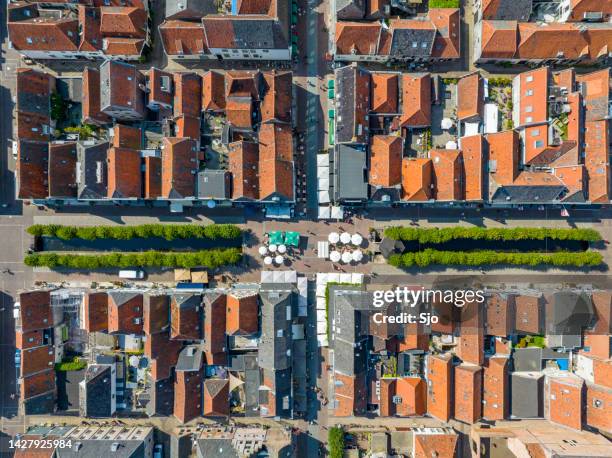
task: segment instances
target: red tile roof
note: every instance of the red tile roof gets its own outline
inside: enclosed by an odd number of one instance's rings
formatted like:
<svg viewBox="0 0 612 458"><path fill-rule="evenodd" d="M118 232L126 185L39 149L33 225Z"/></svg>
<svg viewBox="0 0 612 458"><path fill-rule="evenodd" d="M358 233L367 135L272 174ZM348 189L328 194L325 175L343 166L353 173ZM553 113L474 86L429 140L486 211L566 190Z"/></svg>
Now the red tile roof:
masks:
<svg viewBox="0 0 612 458"><path fill-rule="evenodd" d="M479 366L464 364L454 367L455 380L454 393L454 406L455 404L454 415L454 419L467 423L472 424L478 421L482 415L482 368Z"/></svg>
<svg viewBox="0 0 612 458"><path fill-rule="evenodd" d="M460 335L460 341L457 350L457 354L464 361L476 365L482 365L484 362L484 333L483 326L484 322L483 313L483 305L474 302L464 304L461 310Z"/></svg>
<svg viewBox="0 0 612 458"><path fill-rule="evenodd" d="M514 181L518 174L519 157L519 136L516 131L510 130L486 135L489 148L489 163L494 166L489 167L491 177L498 186L502 186L511 185Z"/></svg>
<svg viewBox="0 0 612 458"><path fill-rule="evenodd" d="M610 200L610 173L609 150L609 123L606 119L601 121L587 121L585 124L585 131L584 135L585 139L585 156L584 161L587 172L588 182L588 193L589 201L596 203L608 203Z"/></svg>
<svg viewBox="0 0 612 458"><path fill-rule="evenodd" d="M17 79L16 83L17 99L16 107L17 111L17 137L21 140L25 140L48 141L51 121L50 116L50 110L51 104L50 99L51 93L55 91L55 78L46 73L29 69L22 68L17 70Z"/></svg>
<svg viewBox="0 0 612 458"><path fill-rule="evenodd" d="M84 317L83 321L84 329L90 332L108 331L108 296L106 292L89 292L85 293L83 303Z"/></svg>
<svg viewBox="0 0 612 458"><path fill-rule="evenodd" d="M108 176L108 198L138 198L142 197L142 184L141 157L139 151L132 149L111 147L108 152L107 164Z"/></svg>
<svg viewBox="0 0 612 458"><path fill-rule="evenodd" d="M86 52L97 52L102 49L103 42L100 27L101 14L100 13L100 8L95 8L87 7L79 3L78 8L78 15L79 25L82 32L79 47L79 51Z"/></svg>
<svg viewBox="0 0 612 458"><path fill-rule="evenodd" d="M167 21L160 25L159 30L165 53L171 56L182 55L196 55L209 54L203 27L201 23L175 20Z"/></svg>
<svg viewBox="0 0 612 458"><path fill-rule="evenodd" d="M584 390L584 382L581 378L574 375L569 375L565 377L547 377L545 381L545 405L548 404L547 417L551 421L574 429L581 430L583 425L583 410L585 393Z"/></svg>
<svg viewBox="0 0 612 458"><path fill-rule="evenodd" d="M349 376L334 371L334 377L335 381L334 388L335 399L330 402L335 402L335 406L333 415L337 417L342 417L360 415L365 413L367 393L365 377L361 374Z"/></svg>
<svg viewBox="0 0 612 458"><path fill-rule="evenodd" d="M460 19L461 15L459 8L430 8L428 12L428 17L437 30L431 57L443 59L458 59L461 55L460 37L461 35L461 23Z"/></svg>
<svg viewBox="0 0 612 458"><path fill-rule="evenodd" d="M427 394L425 381L419 378L413 377L404 377L402 378L382 378L380 381L380 416L384 417L397 415L400 416L421 416L425 414Z"/></svg>
<svg viewBox="0 0 612 458"><path fill-rule="evenodd" d="M266 171L259 178L259 199L268 199L273 196L280 196L291 201L294 197L293 152L293 136L291 127L287 125L269 124L264 124L260 126L259 135L259 171Z"/></svg>
<svg viewBox="0 0 612 458"><path fill-rule="evenodd" d="M258 298L257 294L243 296L236 293L230 293L227 297L226 309L227 313L226 322L226 331L228 335L248 335L256 333L258 329Z"/></svg>
<svg viewBox="0 0 612 458"><path fill-rule="evenodd" d="M82 112L83 122L93 124L103 124L110 121L110 117L100 111L100 74L98 69L87 67L83 70L82 83Z"/></svg>
<svg viewBox="0 0 612 458"><path fill-rule="evenodd" d="M199 74L193 73L174 73L174 116L185 115L193 117L199 117L201 112L201 106L202 80Z"/></svg>
<svg viewBox="0 0 612 458"><path fill-rule="evenodd" d="M118 294L108 294L108 333L131 334L143 335L143 324L142 320L143 314L143 298L142 294L132 294L125 292L121 292Z"/></svg>
<svg viewBox="0 0 612 458"><path fill-rule="evenodd" d="M200 118L183 115L175 118L176 136L182 138L189 138L197 142L201 141L200 140Z"/></svg>
<svg viewBox="0 0 612 458"><path fill-rule="evenodd" d="M427 410L427 414L447 423L451 416L452 402L452 370L453 368L451 355L446 354L435 355L431 354L427 356L427 371L426 378L428 382Z"/></svg>
<svg viewBox="0 0 612 458"><path fill-rule="evenodd" d="M44 290L24 292L19 294L19 302L20 304L19 313L20 331L25 332L49 328L53 326L53 317L50 304L50 292Z"/></svg>
<svg viewBox="0 0 612 458"><path fill-rule="evenodd" d="M483 418L492 421L503 420L508 416L509 404L509 358L495 356L486 358L484 369L483 392L483 410L482 414Z"/></svg>
<svg viewBox="0 0 612 458"><path fill-rule="evenodd" d="M170 309L171 313L170 332L171 339L180 340L196 340L200 339L201 333L201 307L199 301L192 300L190 296L185 297L181 295L173 295L171 298Z"/></svg>
<svg viewBox="0 0 612 458"><path fill-rule="evenodd" d="M16 171L19 185L18 197L21 199L46 199L49 193L48 182L48 143L29 141L18 141L18 158Z"/></svg>
<svg viewBox="0 0 612 458"><path fill-rule="evenodd" d="M290 123L291 119L292 91L292 72L274 72L264 72L263 74L266 90L261 105L261 122L276 121Z"/></svg>
<svg viewBox="0 0 612 458"><path fill-rule="evenodd" d="M120 124L116 124L113 129L112 147L119 148L140 149L142 146L142 132L140 128Z"/></svg>
<svg viewBox="0 0 612 458"><path fill-rule="evenodd" d="M198 169L198 153L195 142L188 138L165 137L163 140L162 151L162 197L173 199L179 199L195 196L195 187L196 177L195 173Z"/></svg>
<svg viewBox="0 0 612 458"><path fill-rule="evenodd" d="M577 75L576 79L583 87L582 93L584 100L586 121L594 121L608 118L609 113L608 110L608 105L610 97L610 69L606 68L601 70L596 71L586 74Z"/></svg>
<svg viewBox="0 0 612 458"><path fill-rule="evenodd" d="M224 110L226 106L225 91L225 77L223 73L215 70L210 70L203 75L202 100L202 109L205 110L220 111Z"/></svg>
<svg viewBox="0 0 612 458"><path fill-rule="evenodd" d="M49 192L49 197L62 198L76 198L77 194L76 171L77 156L76 147L76 143L72 142L64 143L49 143L49 168L48 172Z"/></svg>
<svg viewBox="0 0 612 458"><path fill-rule="evenodd" d="M171 73L160 70L152 66L148 73L148 87L149 91L148 96L148 102L149 104L153 103L165 106L171 106L173 102L173 76ZM162 79L168 81L168 87L163 88Z"/></svg>
<svg viewBox="0 0 612 458"><path fill-rule="evenodd" d="M202 370L195 372L177 371L174 386L174 409L173 414L181 423L185 423L202 415L202 395L203 391L202 386Z"/></svg>
<svg viewBox="0 0 612 458"><path fill-rule="evenodd" d="M362 55L374 55L378 54L378 47L381 31L381 27L380 23L369 23L347 22L336 22L335 34L336 50L336 54L347 55L355 54Z"/></svg>
<svg viewBox="0 0 612 458"><path fill-rule="evenodd" d="M267 15L272 17L276 16L276 0L239 0L237 7L237 13L241 15Z"/></svg>
<svg viewBox="0 0 612 458"><path fill-rule="evenodd" d="M145 188L144 197L148 199L153 199L161 197L162 167L162 162L160 157L148 156L145 159Z"/></svg>
<svg viewBox="0 0 612 458"><path fill-rule="evenodd" d="M165 294L147 293L143 298L143 329L146 334L153 334L161 332L167 328L169 323L169 296Z"/></svg>
<svg viewBox="0 0 612 458"><path fill-rule="evenodd" d="M458 434L441 434L437 433L433 434L422 434L418 433L414 435L414 453L413 458L430 458L434 457L445 458L454 458L457 452Z"/></svg>
<svg viewBox="0 0 612 458"><path fill-rule="evenodd" d="M147 14L144 8L128 7L103 7L101 10L100 32L106 37L137 38L145 38Z"/></svg>
<svg viewBox="0 0 612 458"><path fill-rule="evenodd" d="M204 318L203 335L206 364L211 365L226 364L226 304L227 298L225 294L218 294L215 296L204 296Z"/></svg>
<svg viewBox="0 0 612 458"><path fill-rule="evenodd" d="M8 23L9 36L14 49L26 51L70 51L75 52L78 50L79 42L78 19L64 18L60 19L36 17L28 20Z"/></svg>
<svg viewBox="0 0 612 458"><path fill-rule="evenodd" d="M433 164L431 159L421 158L411 159L413 158L403 158L402 163L402 200L425 201L431 199L433 195L432 185L433 181Z"/></svg>
<svg viewBox="0 0 612 458"><path fill-rule="evenodd" d="M531 296L521 295L515 297L515 328L517 333L532 334L540 334L542 330L541 325L542 302L540 296Z"/></svg>
<svg viewBox="0 0 612 458"><path fill-rule="evenodd" d="M399 76L397 73L375 72L371 72L371 79L372 83L371 86L372 90L371 101L371 111L378 113L398 113L399 81Z"/></svg>
<svg viewBox="0 0 612 458"><path fill-rule="evenodd" d="M515 54L517 49L518 29L518 23L515 21L492 21L484 20L480 22L481 26L481 58L501 59L508 58L512 58Z"/></svg>
<svg viewBox="0 0 612 458"><path fill-rule="evenodd" d="M483 135L475 135L460 138L460 147L463 159L463 169L465 176L464 180L465 196L465 200L482 200L486 198L486 193L484 187L485 180L484 179L485 170L484 151L485 144Z"/></svg>
<svg viewBox="0 0 612 458"><path fill-rule="evenodd" d="M109 38L104 38L105 54L117 56L140 56L144 47L145 42L144 39L116 37L107 37Z"/></svg>
<svg viewBox="0 0 612 458"><path fill-rule="evenodd" d="M603 13L603 20L607 22L612 14L612 0L570 0L570 6L571 10L568 21L584 21L586 12L599 12Z"/></svg>
<svg viewBox="0 0 612 458"><path fill-rule="evenodd" d="M20 380L20 390L21 400L28 399L41 394L50 392L55 390L56 385L55 382L55 372L52 370L47 370L37 374L26 377Z"/></svg>
<svg viewBox="0 0 612 458"><path fill-rule="evenodd" d="M449 150L433 149L429 154L433 164L435 191L436 200L446 200L451 201L463 199L463 192L461 178L462 167L461 166L461 153L457 150Z"/></svg>
<svg viewBox="0 0 612 458"><path fill-rule="evenodd" d="M144 350L144 354L150 361L150 365L151 369L150 373L153 380L161 380L166 379L171 376L171 369L176 366L180 351L184 342L173 340L169 340L169 333L167 331L148 335L145 341Z"/></svg>
<svg viewBox="0 0 612 458"><path fill-rule="evenodd" d="M27 349L21 350L21 357L20 376L25 377L54 368L55 354L54 349L52 345L48 345Z"/></svg>
<svg viewBox="0 0 612 458"><path fill-rule="evenodd" d="M485 311L486 315L485 321L486 325L485 332L488 335L506 337L514 332L514 303L515 299L513 295L497 293L495 293L487 298Z"/></svg>
<svg viewBox="0 0 612 458"><path fill-rule="evenodd" d="M516 127L541 123L546 123L548 119L548 91L550 76L550 72L548 67L542 67L537 69L521 73L517 77L519 94L514 94L519 100L518 112L519 114L519 121Z"/></svg>
<svg viewBox="0 0 612 458"><path fill-rule="evenodd" d="M229 380L225 379L209 378L204 380L204 402L203 415L216 417L229 415Z"/></svg>
<svg viewBox="0 0 612 458"><path fill-rule="evenodd" d="M395 136L376 135L372 137L370 149L369 183L374 186L390 187L401 184L403 137Z"/></svg>
<svg viewBox="0 0 612 458"><path fill-rule="evenodd" d="M484 81L478 71L467 76L460 78L457 85L458 102L457 103L457 116L459 120L469 122L482 119L484 106Z"/></svg>
<svg viewBox="0 0 612 458"><path fill-rule="evenodd" d="M227 121L236 128L250 130L253 126L253 115L254 111L253 102L250 97L229 97L226 102L226 113Z"/></svg>
<svg viewBox="0 0 612 458"><path fill-rule="evenodd" d="M255 200L259 198L259 149L258 144L243 141L230 143L228 147L229 155L229 166L228 168L232 175L232 199L246 198Z"/></svg>
<svg viewBox="0 0 612 458"><path fill-rule="evenodd" d="M431 79L429 74L402 74L402 114L400 118L401 127L422 127L431 125Z"/></svg>

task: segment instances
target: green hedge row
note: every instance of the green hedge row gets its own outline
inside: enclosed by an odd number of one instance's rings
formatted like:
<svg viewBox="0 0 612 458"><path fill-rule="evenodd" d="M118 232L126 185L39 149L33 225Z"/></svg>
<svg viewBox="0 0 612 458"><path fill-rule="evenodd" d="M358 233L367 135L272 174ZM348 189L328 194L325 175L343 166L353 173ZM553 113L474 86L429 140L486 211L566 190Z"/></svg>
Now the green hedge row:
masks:
<svg viewBox="0 0 612 458"><path fill-rule="evenodd" d="M429 8L459 8L460 6L460 0L429 0Z"/></svg>
<svg viewBox="0 0 612 458"><path fill-rule="evenodd" d="M600 233L592 229L570 228L566 229L562 228L492 228L470 227L428 228L417 228L397 226L385 229L384 233L385 237L396 240L415 241L422 243L442 243L457 239L489 240L506 241L531 240L542 240L546 238L558 240L563 240L597 242L602 239Z"/></svg>
<svg viewBox="0 0 612 458"><path fill-rule="evenodd" d="M92 270L104 268L156 267L178 267L183 268L202 267L213 269L225 265L238 263L242 256L240 250L235 248L225 249L204 250L188 253L179 253L151 251L140 253L117 253L92 255L46 253L34 253L26 256L24 262L27 266L36 267L47 267L51 268L62 267L75 269Z"/></svg>
<svg viewBox="0 0 612 458"><path fill-rule="evenodd" d="M28 227L27 232L34 236L51 236L66 240L77 238L88 240L101 239L117 239L126 240L137 238L161 237L167 240L192 238L225 239L233 239L241 236L241 231L237 226L229 224L213 224L205 226L200 225L182 224L167 225L163 224L147 224L131 226L75 226L53 225L35 225Z"/></svg>
<svg viewBox="0 0 612 458"><path fill-rule="evenodd" d="M341 427L335 426L328 429L328 436L329 458L342 458L344 454L345 441L344 440L344 431Z"/></svg>
<svg viewBox="0 0 612 458"><path fill-rule="evenodd" d="M549 265L556 266L570 266L577 267L602 265L603 259L599 252L589 251L584 252L526 253L507 253L488 250L468 252L441 251L430 249L419 252L412 252L401 254L395 254L389 257L388 263L397 267L408 267L415 266L424 267L432 265L451 265L474 266L501 264L527 266Z"/></svg>

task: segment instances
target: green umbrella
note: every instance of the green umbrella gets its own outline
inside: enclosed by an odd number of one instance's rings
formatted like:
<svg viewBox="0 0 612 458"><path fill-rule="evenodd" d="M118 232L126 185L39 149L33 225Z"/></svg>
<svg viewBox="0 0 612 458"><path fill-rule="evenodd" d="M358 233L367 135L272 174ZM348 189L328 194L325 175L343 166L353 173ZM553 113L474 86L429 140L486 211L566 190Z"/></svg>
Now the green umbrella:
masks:
<svg viewBox="0 0 612 458"><path fill-rule="evenodd" d="M300 234L297 232L290 231L285 234L285 244L292 246L297 247L299 246Z"/></svg>
<svg viewBox="0 0 612 458"><path fill-rule="evenodd" d="M298 10L297 4L293 3L292 6L292 12L293 14L297 14Z"/></svg>
<svg viewBox="0 0 612 458"><path fill-rule="evenodd" d="M282 231L274 231L270 233L269 243L272 244L279 245L284 243L284 235Z"/></svg>

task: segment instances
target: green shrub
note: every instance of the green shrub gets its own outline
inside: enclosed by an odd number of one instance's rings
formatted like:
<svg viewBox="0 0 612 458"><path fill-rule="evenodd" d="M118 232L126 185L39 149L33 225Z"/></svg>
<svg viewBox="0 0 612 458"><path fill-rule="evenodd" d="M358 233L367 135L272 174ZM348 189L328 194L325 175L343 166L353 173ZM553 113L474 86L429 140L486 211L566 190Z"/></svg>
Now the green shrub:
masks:
<svg viewBox="0 0 612 458"><path fill-rule="evenodd" d="M460 0L429 0L429 8L459 8L460 6Z"/></svg>
<svg viewBox="0 0 612 458"><path fill-rule="evenodd" d="M24 260L25 264L31 267L47 267L51 269L61 267L80 270L91 270L107 268L154 267L176 267L185 268L202 267L213 269L225 265L238 263L242 256L240 250L236 248L222 249L205 250L188 253L179 253L150 251L139 253L113 253L92 255L47 253L35 253L27 255Z"/></svg>
<svg viewBox="0 0 612 458"><path fill-rule="evenodd" d="M184 225L146 224L134 226L95 226L91 227L83 226L41 225L35 225L28 227L27 232L34 236L45 236L56 237L66 240L78 238L89 240L100 239L115 239L126 240L137 238L161 237L167 240L194 238L223 239L232 239L240 237L242 232L237 226L229 224L214 224L206 226L196 225Z"/></svg>
<svg viewBox="0 0 612 458"><path fill-rule="evenodd" d="M602 239L601 235L594 229L568 228L496 228L464 227L460 226L445 228L418 228L397 226L385 229L384 236L393 240L415 241L432 244L443 243L456 239L508 241L527 240L542 240L546 239L595 242Z"/></svg>
<svg viewBox="0 0 612 458"><path fill-rule="evenodd" d="M499 264L529 266L548 265L560 267L594 267L602 264L603 258L599 252L588 251L584 252L566 252L544 253L531 252L527 253L509 253L486 250L470 252L456 251L442 251L429 249L418 252L410 252L402 254L394 254L388 259L388 263L396 267L410 267L414 266L425 267L432 265L447 265L478 266Z"/></svg>
<svg viewBox="0 0 612 458"><path fill-rule="evenodd" d="M328 429L328 438L329 458L342 458L344 453L344 431L341 427L335 426Z"/></svg>
<svg viewBox="0 0 612 458"><path fill-rule="evenodd" d="M74 371L78 371L83 369L87 367L87 361L76 356L72 357L67 357L62 360L62 362L55 364L55 370L61 372Z"/></svg>

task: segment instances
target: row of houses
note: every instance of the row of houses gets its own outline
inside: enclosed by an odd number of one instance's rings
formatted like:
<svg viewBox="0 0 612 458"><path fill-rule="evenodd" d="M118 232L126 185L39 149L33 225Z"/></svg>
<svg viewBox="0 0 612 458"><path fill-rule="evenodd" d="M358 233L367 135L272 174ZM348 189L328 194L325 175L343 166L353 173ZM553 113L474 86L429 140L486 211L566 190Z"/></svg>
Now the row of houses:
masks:
<svg viewBox="0 0 612 458"><path fill-rule="evenodd" d="M70 405L78 406L79 415L89 418L113 417L116 413L173 416L183 424L199 417L224 418L230 415L291 418L305 412L305 370L294 361L305 356L304 319L298 316L296 291L293 285L263 285L244 289L193 291L177 290L165 292L119 289L106 291L58 290L41 290L24 292L19 295L19 314L16 331L20 409L25 415L71 410ZM80 388L66 406L58 401L58 394L66 389L56 385L56 362L59 372L64 359L76 355L87 362L86 366L65 376Z"/></svg>
<svg viewBox="0 0 612 458"><path fill-rule="evenodd" d="M546 67L522 73L512 79L485 78L476 71L454 81L423 73L409 73L369 71L353 63L335 70L335 143L331 170L335 201L342 203L424 203L447 202L484 203L499 205L548 204L597 204L610 202L610 71L606 69L578 75L573 69L554 71Z"/></svg>
<svg viewBox="0 0 612 458"><path fill-rule="evenodd" d="M29 69L18 69L16 114L18 159L17 164L17 197L43 203L113 202L132 203L168 201L180 202L187 205L210 200L286 204L295 201L292 72L209 71L202 75L190 72L170 73L153 68L143 73L130 64L107 60L99 67L85 67L81 79L60 80L49 74ZM59 120L59 110L75 112L70 120ZM68 85L74 89L65 94L60 88ZM68 123L77 124L76 132Z"/></svg>
<svg viewBox="0 0 612 458"><path fill-rule="evenodd" d="M472 425L483 419L489 421L544 418L553 423L577 430L592 429L608 434L612 431L612 422L606 414L612 404L612 388L607 376L610 370L612 295L605 290L591 293L561 291L549 294L519 293L489 293L484 304L469 303L460 308L453 304L437 302L408 307L393 303L384 308L372 310L372 293L361 288L332 285L329 292L330 346L332 366L328 374L334 391L330 395L329 415L344 417L368 415L406 417L427 415L445 422L453 419ZM381 321L381 316L401 316L402 312L414 314L434 313L440 321L430 323Z"/></svg>
<svg viewBox="0 0 612 458"><path fill-rule="evenodd" d="M10 46L30 59L85 59L136 60L145 56L152 41L150 34L158 32L149 30L149 0L110 1L104 0L87 0L75 2L39 2L24 0L8 2L8 26ZM292 55L292 42L290 34L291 3L283 0L252 1L244 0L230 4L211 0L188 0L180 2L167 2L165 14L165 19L159 28L159 37L166 55L173 59L290 60Z"/></svg>

